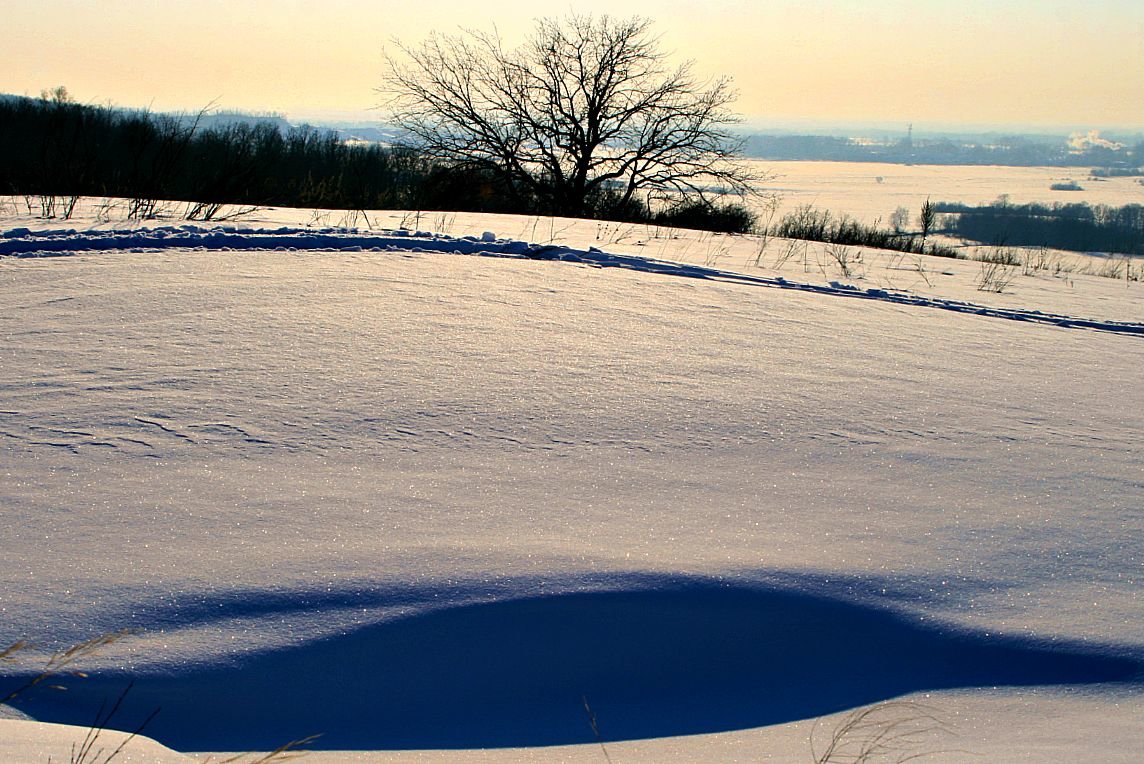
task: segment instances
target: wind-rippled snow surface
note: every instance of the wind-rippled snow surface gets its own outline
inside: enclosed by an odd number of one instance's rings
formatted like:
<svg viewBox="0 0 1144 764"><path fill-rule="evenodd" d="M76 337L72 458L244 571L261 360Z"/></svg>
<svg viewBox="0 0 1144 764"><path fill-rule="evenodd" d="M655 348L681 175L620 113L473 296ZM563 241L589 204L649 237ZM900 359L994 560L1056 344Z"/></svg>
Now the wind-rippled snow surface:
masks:
<svg viewBox="0 0 1144 764"><path fill-rule="evenodd" d="M1071 686L1137 708L1144 642L1139 593L1144 505L1144 343L1139 322L1095 315L1064 300L1051 312L836 282L828 283L567 246L537 246L495 237L186 226L134 231L8 230L0 245L0 492L5 528L0 540L0 643L29 638L50 649L114 629L134 629L65 694L36 693L23 706L41 720L89 723L93 705L135 677L123 724L163 706L147 734L179 750L250 750L320 731L319 748L507 748L594 742L585 699L606 741L746 729L815 717L914 692L987 687Z"/></svg>

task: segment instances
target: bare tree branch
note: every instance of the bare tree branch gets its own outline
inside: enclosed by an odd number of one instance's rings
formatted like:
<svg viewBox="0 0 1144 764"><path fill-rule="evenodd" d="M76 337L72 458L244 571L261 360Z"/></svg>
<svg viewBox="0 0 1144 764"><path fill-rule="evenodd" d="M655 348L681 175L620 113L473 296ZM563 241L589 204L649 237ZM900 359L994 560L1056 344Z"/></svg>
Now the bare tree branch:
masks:
<svg viewBox="0 0 1144 764"><path fill-rule="evenodd" d="M454 36L434 34L416 47L397 44L396 54L389 55L381 89L390 120L403 131L409 145L437 160L491 170L517 193L530 195L558 214L585 215L593 198L610 192L622 205L646 193L707 197L714 192L749 193L758 178L737 161L741 144L730 128L740 120L729 108L736 95L728 79L701 84L693 74L691 62L670 69L647 20L573 15L563 19L539 19L530 38L518 48L507 49L498 34L469 30Z"/></svg>

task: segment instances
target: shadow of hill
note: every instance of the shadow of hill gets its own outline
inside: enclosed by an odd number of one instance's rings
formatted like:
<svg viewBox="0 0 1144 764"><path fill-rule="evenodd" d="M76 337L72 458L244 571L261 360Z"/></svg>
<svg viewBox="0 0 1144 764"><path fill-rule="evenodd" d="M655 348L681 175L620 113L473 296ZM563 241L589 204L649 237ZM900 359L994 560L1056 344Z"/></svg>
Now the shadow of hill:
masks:
<svg viewBox="0 0 1144 764"><path fill-rule="evenodd" d="M470 748L568 744L594 741L583 703L587 697L605 741L744 729L817 716L921 690L986 686L1102 683L1140 680L1144 661L1114 651L959 633L931 627L890 612L799 592L690 582L665 589L582 593L456 607L372 626L344 636L245 658L240 665L136 676L128 702L113 726L131 728L156 707L163 709L145 733L178 750L265 750L308 734L324 733L314 747L332 749ZM129 679L126 675L98 674L73 684L67 693L41 692L18 705L40 720L88 725L101 701L117 696Z"/></svg>

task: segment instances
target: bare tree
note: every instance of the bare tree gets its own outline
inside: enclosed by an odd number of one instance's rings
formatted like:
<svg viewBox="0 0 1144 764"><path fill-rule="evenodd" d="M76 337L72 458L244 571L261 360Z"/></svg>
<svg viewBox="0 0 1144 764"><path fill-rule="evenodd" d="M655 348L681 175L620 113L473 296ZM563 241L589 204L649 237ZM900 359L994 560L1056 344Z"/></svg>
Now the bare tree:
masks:
<svg viewBox="0 0 1144 764"><path fill-rule="evenodd" d="M909 211L906 207L900 206L890 215L890 223L895 233L900 234L909 224L910 215Z"/></svg>
<svg viewBox="0 0 1144 764"><path fill-rule="evenodd" d="M650 192L704 198L714 191L749 192L756 177L736 161L741 144L728 128L740 120L727 109L735 96L728 79L699 82L689 62L670 68L647 19L575 16L538 20L530 38L519 48L508 50L497 33L470 31L454 36L435 34L415 48L398 44L398 55L388 55L388 68L380 92L386 99L388 118L404 132L410 145L436 159L493 172L514 194L539 200L557 214L581 215L588 211L593 200L607 193L618 206L641 200Z"/></svg>

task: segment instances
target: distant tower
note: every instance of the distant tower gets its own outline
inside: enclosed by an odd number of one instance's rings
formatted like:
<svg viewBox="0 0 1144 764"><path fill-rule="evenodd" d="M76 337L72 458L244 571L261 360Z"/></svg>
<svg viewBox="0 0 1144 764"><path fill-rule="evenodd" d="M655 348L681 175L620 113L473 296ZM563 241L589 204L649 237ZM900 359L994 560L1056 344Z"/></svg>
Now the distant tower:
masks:
<svg viewBox="0 0 1144 764"><path fill-rule="evenodd" d="M908 126L908 131L907 136L905 144L907 148L912 148L912 136L913 126L911 122Z"/></svg>

